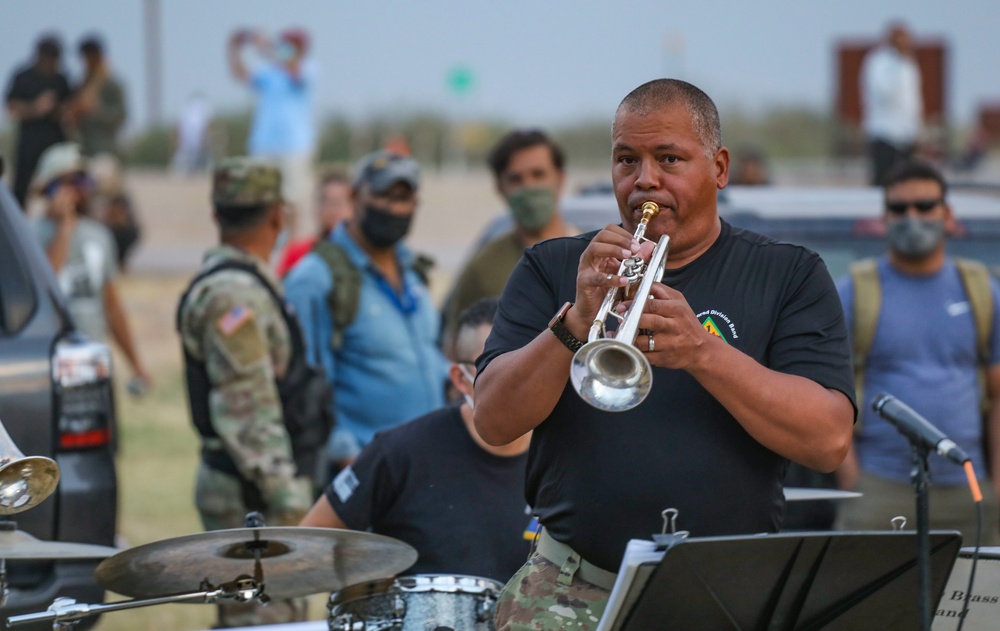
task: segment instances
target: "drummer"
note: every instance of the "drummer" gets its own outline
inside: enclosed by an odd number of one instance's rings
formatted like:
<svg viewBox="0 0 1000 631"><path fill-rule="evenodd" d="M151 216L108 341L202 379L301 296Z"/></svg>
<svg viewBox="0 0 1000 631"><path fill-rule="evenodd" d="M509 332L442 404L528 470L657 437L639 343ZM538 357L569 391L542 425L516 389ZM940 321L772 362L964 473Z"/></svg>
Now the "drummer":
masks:
<svg viewBox="0 0 1000 631"><path fill-rule="evenodd" d="M353 463L338 474L299 525L364 530L402 540L416 548L419 558L408 574L437 573L471 575L505 582L523 563L529 553L531 534L523 493L529 432L510 444L496 447L485 444L473 428L473 386L476 358L481 354L497 308L497 299L478 300L460 315L454 339L455 361L450 368L450 377L455 389L465 397L459 406L448 406L376 435Z"/></svg>

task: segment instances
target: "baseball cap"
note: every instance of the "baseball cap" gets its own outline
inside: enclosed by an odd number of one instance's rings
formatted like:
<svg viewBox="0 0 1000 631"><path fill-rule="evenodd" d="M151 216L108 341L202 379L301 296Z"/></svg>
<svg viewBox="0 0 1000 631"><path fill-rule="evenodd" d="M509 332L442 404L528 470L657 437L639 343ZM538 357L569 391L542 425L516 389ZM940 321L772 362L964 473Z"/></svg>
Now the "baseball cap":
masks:
<svg viewBox="0 0 1000 631"><path fill-rule="evenodd" d="M40 191L51 182L63 176L86 171L86 163L80 151L80 144L72 142L63 142L52 145L44 151L39 160L39 164L32 181L31 188Z"/></svg>
<svg viewBox="0 0 1000 631"><path fill-rule="evenodd" d="M309 35L304 29L298 28L289 28L282 32L279 37L280 39L289 43L296 47L300 52L304 52L308 49L309 41Z"/></svg>
<svg viewBox="0 0 1000 631"><path fill-rule="evenodd" d="M275 166L261 160L241 156L223 158L213 171L212 203L216 205L229 206L253 206L264 205L283 201L281 173Z"/></svg>
<svg viewBox="0 0 1000 631"><path fill-rule="evenodd" d="M417 162L411 157L384 150L380 150L367 155L360 160L356 168L353 186L356 190L366 183L373 193L377 195L384 194L394 183L402 181L409 185L415 192L418 188L419 180L419 167Z"/></svg>

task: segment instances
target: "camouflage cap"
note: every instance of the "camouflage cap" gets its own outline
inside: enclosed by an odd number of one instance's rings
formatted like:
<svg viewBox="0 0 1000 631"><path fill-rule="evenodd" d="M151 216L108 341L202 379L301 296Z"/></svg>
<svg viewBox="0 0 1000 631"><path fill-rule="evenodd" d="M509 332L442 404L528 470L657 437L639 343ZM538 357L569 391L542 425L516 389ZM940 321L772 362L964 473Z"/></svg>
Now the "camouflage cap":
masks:
<svg viewBox="0 0 1000 631"><path fill-rule="evenodd" d="M220 161L215 168L213 176L212 203L216 205L233 206L255 206L283 201L281 173L276 167L268 163L248 157L229 157Z"/></svg>
<svg viewBox="0 0 1000 631"><path fill-rule="evenodd" d="M353 188L360 188L363 184L367 184L372 192L378 195L383 194L397 182L403 182L409 185L414 192L418 189L419 179L419 170L418 163L411 157L390 151L380 150L367 155L360 160L356 168Z"/></svg>

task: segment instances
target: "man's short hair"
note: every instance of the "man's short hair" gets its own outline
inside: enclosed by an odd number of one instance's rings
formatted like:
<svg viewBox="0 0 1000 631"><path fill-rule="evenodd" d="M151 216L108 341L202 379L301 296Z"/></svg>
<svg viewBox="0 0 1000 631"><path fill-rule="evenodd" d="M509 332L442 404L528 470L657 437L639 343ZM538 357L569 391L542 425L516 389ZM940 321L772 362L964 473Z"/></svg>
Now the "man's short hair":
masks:
<svg viewBox="0 0 1000 631"><path fill-rule="evenodd" d="M882 185L885 192L892 186L905 182L917 180L932 180L938 183L941 190L941 198L945 197L947 193L947 183L942 173L933 165L925 160L915 159L909 159L895 165L887 174Z"/></svg>
<svg viewBox="0 0 1000 631"><path fill-rule="evenodd" d="M88 35L80 41L78 48L79 52L85 55L102 55L104 50L104 46L100 37L96 35Z"/></svg>
<svg viewBox="0 0 1000 631"><path fill-rule="evenodd" d="M244 231L255 227L261 224L268 214L271 204L256 204L248 205L220 204L216 203L214 207L214 214L220 228L225 231Z"/></svg>
<svg viewBox="0 0 1000 631"><path fill-rule="evenodd" d="M487 162L495 177L499 179L503 172L507 169L514 154L522 150L537 146L543 146L548 147L553 164L560 173L564 170L565 158L562 149L542 131L537 129L529 130L514 130L502 137L491 150L487 158Z"/></svg>
<svg viewBox="0 0 1000 631"><path fill-rule="evenodd" d="M342 184L351 187L352 183L351 177L345 169L331 168L322 173L318 186L318 192L321 197L324 188L328 185L333 184Z"/></svg>
<svg viewBox="0 0 1000 631"><path fill-rule="evenodd" d="M464 356L477 351L468 347L479 342L471 336L467 333L474 332L483 325L491 326L498 308L498 298L493 297L479 299L460 313L458 318L453 341L453 346L455 357L462 361L474 360L476 358Z"/></svg>
<svg viewBox="0 0 1000 631"><path fill-rule="evenodd" d="M41 36L37 41L35 47L37 57L43 57L53 59L58 59L61 55L62 45L58 36L50 33Z"/></svg>
<svg viewBox="0 0 1000 631"><path fill-rule="evenodd" d="M644 117L657 110L680 103L688 108L694 129L710 158L722 147L721 124L717 108L711 98L699 88L682 80L665 78L653 80L639 86L629 93L621 102L616 111L613 127L617 125L618 117L625 113L633 113Z"/></svg>

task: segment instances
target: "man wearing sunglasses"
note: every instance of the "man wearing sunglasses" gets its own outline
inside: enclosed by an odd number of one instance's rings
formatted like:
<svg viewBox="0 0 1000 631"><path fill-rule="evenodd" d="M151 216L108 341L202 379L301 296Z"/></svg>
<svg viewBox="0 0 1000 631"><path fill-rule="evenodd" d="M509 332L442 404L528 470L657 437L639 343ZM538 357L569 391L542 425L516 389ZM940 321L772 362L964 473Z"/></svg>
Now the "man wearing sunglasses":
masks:
<svg viewBox="0 0 1000 631"><path fill-rule="evenodd" d="M887 530L892 516L903 515L915 524L915 504L910 482L911 456L909 444L891 425L876 416L867 403L877 392L890 392L922 415L970 455L984 494L983 545L998 545L997 491L1000 487L1000 354L1000 285L980 263L948 257L945 243L956 222L946 198L947 183L932 165L910 160L889 171L884 189L884 215L888 253L879 259L858 262L838 286L854 348L860 414L851 451L837 473L841 487L862 492L864 496L841 503L837 527L847 530ZM961 531L966 542L972 542L976 532L975 513L963 470L934 453L931 457L930 527ZM993 461L992 476L988 476L984 457Z"/></svg>
<svg viewBox="0 0 1000 631"><path fill-rule="evenodd" d="M118 272L116 247L112 234L105 226L87 217L88 203L93 186L78 144L66 142L53 145L42 154L32 188L44 198L45 214L35 225L36 235L45 250L67 300L70 313L79 329L93 339L104 341L110 336L121 349L132 369L133 377L130 388L140 392L151 386L151 378L140 358L115 283Z"/></svg>

